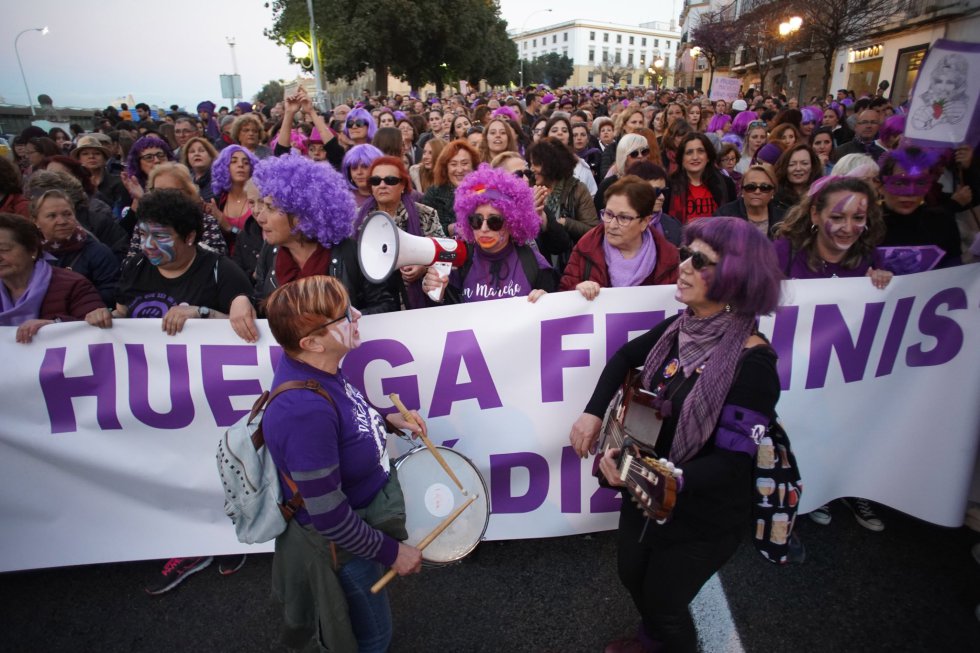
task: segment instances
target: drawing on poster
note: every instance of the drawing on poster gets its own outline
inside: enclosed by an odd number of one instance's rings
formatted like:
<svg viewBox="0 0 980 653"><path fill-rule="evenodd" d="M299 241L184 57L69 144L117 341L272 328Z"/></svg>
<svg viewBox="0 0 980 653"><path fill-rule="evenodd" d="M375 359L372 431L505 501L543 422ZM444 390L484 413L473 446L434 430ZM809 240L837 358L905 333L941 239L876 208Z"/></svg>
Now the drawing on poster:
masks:
<svg viewBox="0 0 980 653"><path fill-rule="evenodd" d="M969 100L967 94L967 83L969 76L969 65L966 57L957 53L950 53L943 56L929 73L929 83L927 88L919 97L921 104L912 114L912 125L919 130L932 130L943 125L958 125L968 116Z"/></svg>

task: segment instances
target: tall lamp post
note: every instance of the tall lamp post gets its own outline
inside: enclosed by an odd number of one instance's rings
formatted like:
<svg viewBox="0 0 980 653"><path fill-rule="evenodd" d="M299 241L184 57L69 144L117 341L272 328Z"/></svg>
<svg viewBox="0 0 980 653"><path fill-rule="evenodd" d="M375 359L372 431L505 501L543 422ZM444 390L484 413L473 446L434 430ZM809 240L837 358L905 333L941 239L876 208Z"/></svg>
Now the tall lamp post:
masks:
<svg viewBox="0 0 980 653"><path fill-rule="evenodd" d="M540 13L549 12L549 13L553 11L550 7L545 9L541 9L531 13L525 20L519 34L523 35L526 29L526 26L531 18ZM524 86L524 55L521 55L520 64L520 85L523 90Z"/></svg>
<svg viewBox="0 0 980 653"><path fill-rule="evenodd" d="M784 42L784 47L782 67L782 78L783 90L785 91L788 86L787 75L787 67L789 55L790 38L801 29L803 21L799 16L794 16L779 24L779 33Z"/></svg>
<svg viewBox="0 0 980 653"><path fill-rule="evenodd" d="M32 116L37 116L33 105L33 100L24 71L19 53L18 44L19 38L26 33L31 32L41 32L42 35L46 35L49 31L47 26L40 28L29 28L19 32L15 38L15 53L22 78L28 98L30 111Z"/></svg>
<svg viewBox="0 0 980 653"><path fill-rule="evenodd" d="M312 57L316 87L315 104L320 111L326 111L327 107L325 101L325 96L323 86L321 64L315 31L315 24L312 0L306 1L310 22L310 34Z"/></svg>

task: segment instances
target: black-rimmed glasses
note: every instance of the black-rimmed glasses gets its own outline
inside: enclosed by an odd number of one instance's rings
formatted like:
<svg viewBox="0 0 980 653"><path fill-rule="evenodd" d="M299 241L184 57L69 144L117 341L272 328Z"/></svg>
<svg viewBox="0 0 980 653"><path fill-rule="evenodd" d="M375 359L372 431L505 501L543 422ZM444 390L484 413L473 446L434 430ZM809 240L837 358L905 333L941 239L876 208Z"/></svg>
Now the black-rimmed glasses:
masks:
<svg viewBox="0 0 980 653"><path fill-rule="evenodd" d="M330 320L319 325L302 337L304 338L308 337L317 332L333 324L345 319L350 323L353 321L352 309L350 304L348 303L344 313L337 318Z"/></svg>

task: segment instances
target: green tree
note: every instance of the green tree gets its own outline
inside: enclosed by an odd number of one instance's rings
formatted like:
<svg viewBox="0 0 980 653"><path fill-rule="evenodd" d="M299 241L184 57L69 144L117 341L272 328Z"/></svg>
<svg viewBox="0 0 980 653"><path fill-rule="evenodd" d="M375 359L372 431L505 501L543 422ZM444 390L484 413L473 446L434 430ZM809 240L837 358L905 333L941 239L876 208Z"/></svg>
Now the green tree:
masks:
<svg viewBox="0 0 980 653"><path fill-rule="evenodd" d="M563 54L553 53L548 53L537 58L538 73L541 77L540 81L553 88L563 87L574 71L573 62L570 58Z"/></svg>
<svg viewBox="0 0 980 653"><path fill-rule="evenodd" d="M259 92L252 98L256 102L261 102L270 107L274 106L278 102L282 100L284 95L284 87L281 80L271 80L265 84Z"/></svg>

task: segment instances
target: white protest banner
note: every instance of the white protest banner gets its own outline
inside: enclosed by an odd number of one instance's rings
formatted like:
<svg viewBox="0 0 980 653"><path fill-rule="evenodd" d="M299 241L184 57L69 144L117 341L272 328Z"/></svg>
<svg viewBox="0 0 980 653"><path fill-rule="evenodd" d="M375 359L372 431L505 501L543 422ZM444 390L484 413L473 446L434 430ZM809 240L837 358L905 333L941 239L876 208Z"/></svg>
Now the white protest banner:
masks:
<svg viewBox="0 0 980 653"><path fill-rule="evenodd" d="M713 101L720 100L725 100L731 102L738 98L738 95L741 89L741 80L738 78L731 78L715 75L712 80L712 83L709 95L709 99Z"/></svg>
<svg viewBox="0 0 980 653"><path fill-rule="evenodd" d="M30 346L14 343L14 328L0 328L5 373L0 378L4 417L0 425L0 570L272 549L239 545L226 515L214 460L217 439L269 384L280 352L263 322L257 346L237 340L227 322L191 320L177 337L165 336L156 320L119 320L110 331L72 323L45 327ZM875 290L866 278L786 283L785 307L760 323L779 353L783 393L777 408L794 444L806 488L800 505L804 512L840 495L866 497L943 526L961 525L980 429L980 364L980 267L974 265L895 278L885 291ZM344 372L379 408L391 407L386 394L394 392L428 419L430 438L471 458L488 483L492 512L487 538L505 539L557 536L615 528L618 499L591 478L591 462L577 459L568 445L568 429L587 401L606 359L628 340L679 309L670 286L604 290L593 303L574 292L549 294L533 305L520 298L361 318L362 345L344 360ZM406 444L393 437L392 448L404 452Z"/></svg>
<svg viewBox="0 0 980 653"><path fill-rule="evenodd" d="M910 142L927 147L956 147L965 143L973 146L980 137L980 44L940 39L932 44L919 70L910 100L904 135Z"/></svg>

